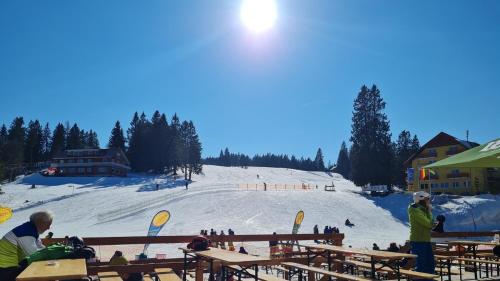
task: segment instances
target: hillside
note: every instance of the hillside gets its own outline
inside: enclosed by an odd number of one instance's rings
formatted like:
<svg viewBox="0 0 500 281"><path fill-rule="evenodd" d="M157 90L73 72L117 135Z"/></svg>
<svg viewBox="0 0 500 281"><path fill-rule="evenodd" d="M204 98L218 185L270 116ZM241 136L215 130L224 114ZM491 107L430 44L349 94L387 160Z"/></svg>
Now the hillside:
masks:
<svg viewBox="0 0 500 281"><path fill-rule="evenodd" d="M0 227L0 235L26 220L34 210L47 209L56 213L52 230L57 238L66 235L93 236L141 236L146 234L152 216L164 208L172 213L171 219L162 231L162 235L198 234L200 230L213 228L218 231L232 228L238 234L263 233L290 233L296 212L304 209L305 216L300 233L311 233L315 223L322 230L325 225L336 226L346 235L345 244L361 247L370 247L374 241L384 248L393 241L403 244L408 235L406 209L411 199L411 195L401 194L372 198L363 196L359 187L337 175L320 172L310 172L287 169L251 167L245 169L234 167L204 166L204 175L194 176L194 181L186 191L182 180L173 181L163 176L130 175L126 178L47 178L36 174L20 178L14 182L1 187L6 193L0 196L0 205L6 205L14 209L14 217ZM440 196L435 198L435 214L444 213L447 219L445 229L450 230L473 230L473 216L478 230L500 229L500 201L498 196L485 195L469 198ZM252 184L264 182L270 187L274 184L306 184L319 185L319 189L287 191L242 191L237 184ZM336 192L326 192L321 187L334 181ZM355 223L354 227L343 226L346 218ZM32 184L36 184L36 189L30 189ZM155 189L158 182L160 190Z"/></svg>

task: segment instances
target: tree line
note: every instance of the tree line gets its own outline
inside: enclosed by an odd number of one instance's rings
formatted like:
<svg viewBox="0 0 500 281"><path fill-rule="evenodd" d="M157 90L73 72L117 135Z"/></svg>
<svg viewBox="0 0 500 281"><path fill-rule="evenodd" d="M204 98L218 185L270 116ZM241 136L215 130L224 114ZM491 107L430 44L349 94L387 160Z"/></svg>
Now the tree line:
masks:
<svg viewBox="0 0 500 281"><path fill-rule="evenodd" d="M231 153L227 147L224 151L221 150L218 157L208 157L203 160L203 164L212 165L226 166L228 167L233 166L246 167L250 166L263 167L272 167L287 168L311 171L325 171L326 169L324 162L323 152L322 152L321 148L318 149L314 160L307 158L297 158L293 155L289 157L287 154L276 155L271 153L260 155L259 154L255 155L251 158L247 155L239 153Z"/></svg>
<svg viewBox="0 0 500 281"><path fill-rule="evenodd" d="M368 184L373 184L396 185L404 187L406 184L406 175L403 162L420 149L420 145L417 135L412 136L410 132L406 130L402 131L395 142L391 140L390 123L387 116L384 112L386 104L381 96L379 89L374 85L370 88L363 85L354 102L353 111L350 140L352 144L349 150L345 142L342 143L338 156L336 166L334 170L344 176L345 178L350 179L357 185L362 186Z"/></svg>
<svg viewBox="0 0 500 281"><path fill-rule="evenodd" d="M108 142L107 148L116 147L122 149L127 155L131 163L132 170L139 172L153 171L158 173L171 171L175 174L179 167L186 172L185 179L191 179L191 173L198 173L202 172L201 155L202 147L194 125L192 121L180 121L175 113L169 124L165 115L156 110L151 119L147 119L144 113L139 116L136 111L133 116L126 138L118 120L116 122ZM15 117L8 129L4 123L0 129L0 180L8 177L11 178L27 169L34 169L37 164L49 161L60 152L69 149L100 148L97 133L92 130L84 131L75 123L71 127L68 121L64 124L58 123L52 131L48 123L43 124L38 120L30 120L26 125L23 117Z"/></svg>

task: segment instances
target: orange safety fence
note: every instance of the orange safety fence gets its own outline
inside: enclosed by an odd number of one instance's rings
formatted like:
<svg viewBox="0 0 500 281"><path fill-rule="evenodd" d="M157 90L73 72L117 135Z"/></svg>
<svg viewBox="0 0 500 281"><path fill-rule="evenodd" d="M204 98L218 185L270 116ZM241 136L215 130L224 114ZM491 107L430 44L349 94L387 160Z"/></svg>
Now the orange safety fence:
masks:
<svg viewBox="0 0 500 281"><path fill-rule="evenodd" d="M305 183L285 184L281 184L267 183L266 184L260 183L247 183L245 184L239 184L239 188L240 190L257 191L267 191L290 190L309 190L318 189L319 185L315 184Z"/></svg>

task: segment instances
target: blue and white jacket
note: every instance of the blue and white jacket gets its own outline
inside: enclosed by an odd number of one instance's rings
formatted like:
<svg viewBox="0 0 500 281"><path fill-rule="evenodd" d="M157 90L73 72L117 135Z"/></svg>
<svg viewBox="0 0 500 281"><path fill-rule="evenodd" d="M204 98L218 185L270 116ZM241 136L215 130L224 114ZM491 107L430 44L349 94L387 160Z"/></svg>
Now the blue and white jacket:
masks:
<svg viewBox="0 0 500 281"><path fill-rule="evenodd" d="M5 268L18 266L18 265L21 260L39 250L45 248L41 242L36 226L31 222L27 222L16 227L5 235L0 241L0 268Z"/></svg>

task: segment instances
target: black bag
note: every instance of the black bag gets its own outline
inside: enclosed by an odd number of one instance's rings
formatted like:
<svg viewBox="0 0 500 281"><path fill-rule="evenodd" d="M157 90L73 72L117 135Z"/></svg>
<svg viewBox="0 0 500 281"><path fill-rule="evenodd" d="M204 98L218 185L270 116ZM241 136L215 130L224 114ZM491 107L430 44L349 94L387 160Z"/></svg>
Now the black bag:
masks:
<svg viewBox="0 0 500 281"><path fill-rule="evenodd" d="M493 253L496 257L500 257L500 245L496 245L493 249Z"/></svg>
<svg viewBox="0 0 500 281"><path fill-rule="evenodd" d="M208 250L208 247L210 243L210 240L203 236L196 236L187 246L188 249L192 249L196 251L199 251Z"/></svg>

